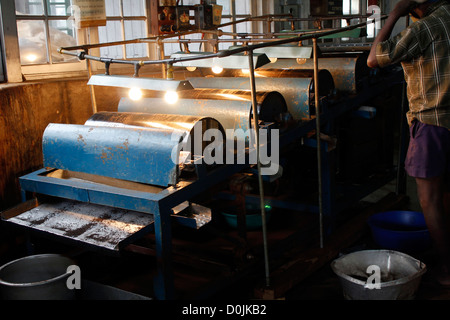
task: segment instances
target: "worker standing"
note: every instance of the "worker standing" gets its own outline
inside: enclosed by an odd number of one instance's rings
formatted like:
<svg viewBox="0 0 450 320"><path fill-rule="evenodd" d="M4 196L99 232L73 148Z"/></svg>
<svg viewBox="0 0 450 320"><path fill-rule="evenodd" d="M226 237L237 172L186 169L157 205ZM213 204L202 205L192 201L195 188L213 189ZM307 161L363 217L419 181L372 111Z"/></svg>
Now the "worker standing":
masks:
<svg viewBox="0 0 450 320"><path fill-rule="evenodd" d="M450 3L446 0L400 0L394 8L374 41L367 63L370 68L383 67L401 62L404 71L409 104L408 121L410 128L410 143L405 163L405 171L416 180L418 196L429 231L440 257L440 263L434 274L438 283L443 286L450 286L450 230L447 220L450 213L449 193L450 167ZM391 37L392 30L399 19L410 14L414 23L397 35Z"/></svg>

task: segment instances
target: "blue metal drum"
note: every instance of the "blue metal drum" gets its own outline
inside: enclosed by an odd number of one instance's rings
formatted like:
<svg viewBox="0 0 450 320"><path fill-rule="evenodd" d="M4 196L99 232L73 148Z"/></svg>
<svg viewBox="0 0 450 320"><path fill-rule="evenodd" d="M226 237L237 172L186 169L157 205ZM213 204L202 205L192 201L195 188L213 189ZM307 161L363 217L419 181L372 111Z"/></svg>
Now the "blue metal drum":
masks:
<svg viewBox="0 0 450 320"><path fill-rule="evenodd" d="M187 132L174 130L134 128L118 128L60 124L49 124L43 135L43 148L44 166L52 168L85 173L165 187L176 184L178 177L178 147L185 136Z"/></svg>

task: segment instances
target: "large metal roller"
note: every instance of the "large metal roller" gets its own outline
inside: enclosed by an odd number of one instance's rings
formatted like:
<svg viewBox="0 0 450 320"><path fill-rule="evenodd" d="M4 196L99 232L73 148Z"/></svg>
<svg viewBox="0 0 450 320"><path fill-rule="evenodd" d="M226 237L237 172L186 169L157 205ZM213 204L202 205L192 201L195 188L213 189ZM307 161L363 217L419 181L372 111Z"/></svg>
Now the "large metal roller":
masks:
<svg viewBox="0 0 450 320"><path fill-rule="evenodd" d="M166 187L178 183L179 167L178 163L179 157L178 147L187 133L182 130L101 127L81 125L55 124L48 124L43 136L43 148L44 166L58 169L91 174L141 183Z"/></svg>
<svg viewBox="0 0 450 320"><path fill-rule="evenodd" d="M85 122L85 126L131 128L143 128L182 131L187 132L184 138L182 147L183 151L190 151L191 155L203 156L205 148L212 142L202 140L205 132L210 129L216 129L220 131L223 138L225 137L225 132L221 124L215 119L209 117L163 114L136 113L134 112L100 112L95 114ZM194 139L195 134L200 134L199 137L202 145L201 149L195 147L195 142L200 140Z"/></svg>
<svg viewBox="0 0 450 320"><path fill-rule="evenodd" d="M322 70L328 70L333 77L336 89L344 93L355 94L360 91L361 81L364 77L369 76L370 70L367 65L367 55L363 54L354 55L328 57L322 57L318 59L318 67ZM314 64L313 59L305 59L302 64L297 63L296 59L279 59L275 63L264 66L257 70L262 72L269 69L277 69L285 71L282 76L291 77L295 76L295 72L306 69L310 70L314 68ZM292 72L292 76L288 72Z"/></svg>
<svg viewBox="0 0 450 320"><path fill-rule="evenodd" d="M266 91L273 90L280 93L285 99L287 109L293 118L298 121L310 118L314 111L314 81L313 76L309 73L301 71L304 77L299 77L283 78L279 76L283 71L276 72L266 71L271 74L270 77L256 77L256 86L258 91ZM231 77L199 78L189 78L189 81L196 90L203 88L221 88L239 90L250 90L250 86L248 78ZM330 94L334 88L332 75L327 71L323 70L318 74L321 79L321 95L326 96Z"/></svg>
<svg viewBox="0 0 450 320"><path fill-rule="evenodd" d="M252 112L252 104L250 92L246 92L233 90L194 90L189 93L183 93L182 97L191 97L179 99L175 104L168 104L163 98L146 98L138 101L134 101L128 98L122 98L119 104L118 112L134 112L156 114L186 115L191 116L211 117L219 121L225 130L229 129L234 130L241 129L245 131L249 130L252 126L251 122ZM281 122L287 109L285 100L281 94L277 92L266 92L257 94L258 109L261 121L270 122Z"/></svg>
<svg viewBox="0 0 450 320"><path fill-rule="evenodd" d="M223 128L217 120L209 117L180 115L162 114L115 112L99 112L90 117L84 124L88 126L95 126L118 127L128 128L133 127L137 128L141 127L148 128L170 130L180 130L192 133L195 127L200 125L205 130L214 128L223 131Z"/></svg>

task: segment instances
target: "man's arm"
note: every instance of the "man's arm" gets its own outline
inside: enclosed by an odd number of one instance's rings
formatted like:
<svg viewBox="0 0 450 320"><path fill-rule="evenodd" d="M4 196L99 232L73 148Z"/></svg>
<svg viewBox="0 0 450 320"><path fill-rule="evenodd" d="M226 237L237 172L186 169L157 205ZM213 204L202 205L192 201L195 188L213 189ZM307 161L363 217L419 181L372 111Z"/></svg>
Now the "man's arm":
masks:
<svg viewBox="0 0 450 320"><path fill-rule="evenodd" d="M371 68L375 68L379 66L376 56L376 48L379 43L388 40L397 21L403 16L408 15L411 5L415 3L410 0L401 0L395 7L390 14L383 27L373 42L370 53L368 58L367 65Z"/></svg>

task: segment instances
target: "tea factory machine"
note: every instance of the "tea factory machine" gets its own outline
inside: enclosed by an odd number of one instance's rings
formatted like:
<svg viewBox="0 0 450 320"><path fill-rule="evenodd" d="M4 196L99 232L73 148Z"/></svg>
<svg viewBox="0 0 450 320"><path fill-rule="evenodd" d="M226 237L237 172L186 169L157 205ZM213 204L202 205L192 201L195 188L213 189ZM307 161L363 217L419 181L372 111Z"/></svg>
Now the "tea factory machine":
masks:
<svg viewBox="0 0 450 320"><path fill-rule="evenodd" d="M197 230L214 222L213 199L231 203L241 196L246 203L258 206L261 211L265 253L259 257L266 262L266 280L270 280L268 262L271 253L267 245L267 208L315 213L320 224L322 241L331 233L336 215L395 177L395 166L388 167L384 176L364 187L360 184L342 191L335 182L334 153L339 146L335 140L339 119L373 115L360 107L369 105L391 88L403 82L403 74L396 69L376 73L367 71L364 52L318 57L317 40L322 36L362 27L357 26L302 35L260 44L247 45L198 57L179 56L157 61L118 61L89 55L87 48L65 48L60 52L105 63L107 74L90 76L89 86L127 87L137 86L147 90L140 101L122 97L116 112L96 112L84 125L49 124L43 135L43 168L19 178L24 202L16 208L2 213L4 222L43 234L70 244L81 245L88 249L119 253L140 238L153 233L156 262L156 274L153 291L155 299L172 299L178 296L175 289L172 258L174 224ZM140 69L147 64L164 64L169 71L193 61L205 61L212 58L224 59L239 56L247 60L250 76L239 70L231 71L227 77L191 77L181 80L138 77ZM201 147L193 144L197 129L203 134L210 129L216 129L226 140L235 138L226 135L233 130L254 131L256 138L256 149L251 147L255 141L245 136L245 161L207 163L204 156L212 141L202 141ZM274 63L258 65L256 60L268 60L265 54L254 53L259 50L313 39L314 55L299 65L295 59L279 59ZM279 170L269 176L261 175L262 166L258 154L261 149L259 132L262 128L279 137ZM135 66L135 77L110 75L109 65L116 63L125 63ZM169 106L162 97L161 90L177 91L180 99ZM271 193L272 186L295 182L288 194ZM245 216L238 214L238 234L245 239ZM240 187L249 181L258 185L256 192L244 191ZM317 174L314 184L297 173L306 171ZM317 151L310 162L304 160L311 156L298 152L306 149ZM254 152L259 163L249 162ZM221 187L234 180L234 187ZM209 201L200 201L206 194ZM232 150L235 157L239 150ZM268 139L266 147L272 145Z"/></svg>

